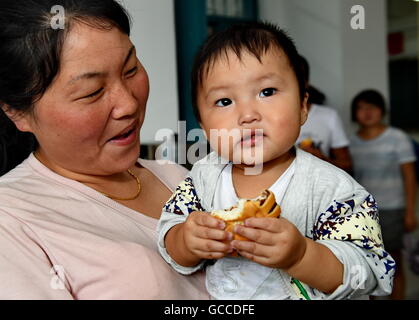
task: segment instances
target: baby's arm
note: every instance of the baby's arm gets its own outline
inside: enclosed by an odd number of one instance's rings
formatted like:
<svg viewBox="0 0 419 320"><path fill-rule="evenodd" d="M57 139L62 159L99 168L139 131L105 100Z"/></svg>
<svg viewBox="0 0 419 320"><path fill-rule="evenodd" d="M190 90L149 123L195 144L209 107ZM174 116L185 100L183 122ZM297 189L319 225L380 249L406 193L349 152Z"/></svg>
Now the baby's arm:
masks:
<svg viewBox="0 0 419 320"><path fill-rule="evenodd" d="M334 201L327 210L319 215L313 231L313 238L316 242L328 247L341 262L344 266L344 275L343 284L329 297L334 299L353 298L363 295L389 295L392 290L392 285L395 268L395 261L384 248L379 222L377 205L373 196L363 189L356 189L353 193L347 194Z"/></svg>
<svg viewBox="0 0 419 320"><path fill-rule="evenodd" d="M212 259L221 257L231 250L230 246L220 241L225 240L232 236L223 230L224 223L212 217L205 213L201 205L195 190L192 179L188 176L177 188L175 192L166 204L164 208L158 225L159 239L158 244L159 250L162 256L174 269L183 274L190 274L202 268L203 264L203 259Z"/></svg>

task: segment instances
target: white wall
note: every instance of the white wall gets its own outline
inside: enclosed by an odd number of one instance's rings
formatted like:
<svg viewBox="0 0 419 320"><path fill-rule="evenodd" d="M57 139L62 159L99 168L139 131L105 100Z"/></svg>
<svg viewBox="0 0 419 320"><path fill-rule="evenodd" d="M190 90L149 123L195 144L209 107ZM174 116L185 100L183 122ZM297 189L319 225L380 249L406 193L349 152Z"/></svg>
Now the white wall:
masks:
<svg viewBox="0 0 419 320"><path fill-rule="evenodd" d="M349 23L343 25L342 33L343 43L343 56L344 84L343 99L348 106L354 96L360 91L367 88L375 89L379 91L384 95L388 107L390 107L389 92L389 60L387 42L387 21L386 0L344 0L344 4L342 5L343 21L350 21L351 16L350 9L353 5L358 4L362 5L365 9L366 15L366 23L365 30L356 31L351 28ZM350 116L349 108L343 112Z"/></svg>
<svg viewBox="0 0 419 320"><path fill-rule="evenodd" d="M162 128L167 128L177 132L177 122L179 117L178 106L177 73L175 31L174 8L174 0L122 0L121 2L131 15L133 24L131 38L137 50L138 57L148 72L150 80L150 97L147 108L146 118L141 133L141 144L151 144L155 143L154 138L157 131Z"/></svg>
<svg viewBox="0 0 419 320"><path fill-rule="evenodd" d="M375 88L388 97L388 64L386 41L386 0L259 0L260 19L271 21L286 29L295 41L300 53L306 57L310 64L311 70L311 83L326 94L329 105L336 108L341 115L348 134L353 128L350 119L350 103L354 95L364 88ZM350 10L352 6L358 4L364 6L366 13L366 30L353 30L350 24L352 16Z"/></svg>

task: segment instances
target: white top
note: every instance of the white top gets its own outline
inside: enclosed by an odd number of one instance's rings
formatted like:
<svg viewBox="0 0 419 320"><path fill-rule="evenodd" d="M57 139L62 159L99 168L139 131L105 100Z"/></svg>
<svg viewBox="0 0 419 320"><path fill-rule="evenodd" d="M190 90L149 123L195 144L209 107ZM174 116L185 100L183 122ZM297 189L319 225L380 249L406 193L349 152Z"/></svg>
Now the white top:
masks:
<svg viewBox="0 0 419 320"><path fill-rule="evenodd" d="M213 265L208 266L206 270L206 283L208 291L212 298L220 300L242 299L251 299L256 296L260 299L265 298L260 294L262 283L265 291L267 285L266 280L270 277L269 286L273 288L272 292L282 293L276 297L266 296L266 298L275 299L285 298L281 291L274 289L280 287L282 283L281 279L271 274L276 272L272 269L246 259L234 257L227 257L216 261ZM222 172L215 191L214 206L215 209L227 209L236 204L239 200L234 188L232 178L232 164L228 164ZM295 159L288 168L268 190L273 191L277 203L281 205L283 199L287 188L295 172Z"/></svg>
<svg viewBox="0 0 419 320"><path fill-rule="evenodd" d="M170 268L160 256L157 249L157 220L142 214L127 207L78 182L63 177L48 169L32 155L26 161L0 179L0 299L172 299L204 299L209 297L205 289L204 276L200 274L189 277L182 276ZM153 173L171 190L185 177L186 170L175 164L160 165L153 161L140 160L141 165Z"/></svg>
<svg viewBox="0 0 419 320"><path fill-rule="evenodd" d="M238 203L239 199L235 191L232 178L232 165L230 162L224 169L221 173L220 178L217 183L216 192L214 198L214 210L224 210L230 208ZM285 194L285 191L295 171L295 159L292 163L271 187L267 188L274 193L276 201L280 205Z"/></svg>
<svg viewBox="0 0 419 320"><path fill-rule="evenodd" d="M400 165L416 161L413 145L409 138L404 132L399 129L389 127L376 138L369 140L365 140L361 138L356 134L351 137L351 145L350 149L353 160L355 178L360 183L375 197L380 209L387 210L401 209L405 208L405 194L402 174Z"/></svg>
<svg viewBox="0 0 419 320"><path fill-rule="evenodd" d="M322 153L329 157L330 155L330 149L346 147L350 144L346 134L341 120L338 114L333 108L312 104L309 112L307 121L301 128L300 137L297 139L296 146L302 141L309 138L314 141L314 146L320 149Z"/></svg>

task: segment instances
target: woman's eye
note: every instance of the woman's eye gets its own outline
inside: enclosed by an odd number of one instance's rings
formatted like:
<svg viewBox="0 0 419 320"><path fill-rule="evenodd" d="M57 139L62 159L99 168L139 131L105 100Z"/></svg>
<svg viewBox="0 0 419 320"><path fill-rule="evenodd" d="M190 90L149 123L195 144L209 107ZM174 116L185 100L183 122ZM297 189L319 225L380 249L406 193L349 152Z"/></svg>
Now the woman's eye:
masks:
<svg viewBox="0 0 419 320"><path fill-rule="evenodd" d="M135 67L131 69L125 73L126 76L130 76L136 74L136 73L138 69L137 65L136 67Z"/></svg>
<svg viewBox="0 0 419 320"><path fill-rule="evenodd" d="M222 107L226 107L232 104L232 101L231 100L227 98L222 98L224 99L217 100L215 104L216 104L216 106Z"/></svg>
<svg viewBox="0 0 419 320"><path fill-rule="evenodd" d="M82 99L86 99L94 97L98 95L102 92L103 88L100 88L100 89L94 92L93 93L81 98Z"/></svg>
<svg viewBox="0 0 419 320"><path fill-rule="evenodd" d="M262 90L259 95L261 97L267 97L271 96L275 94L277 90L274 88L267 88L263 90Z"/></svg>

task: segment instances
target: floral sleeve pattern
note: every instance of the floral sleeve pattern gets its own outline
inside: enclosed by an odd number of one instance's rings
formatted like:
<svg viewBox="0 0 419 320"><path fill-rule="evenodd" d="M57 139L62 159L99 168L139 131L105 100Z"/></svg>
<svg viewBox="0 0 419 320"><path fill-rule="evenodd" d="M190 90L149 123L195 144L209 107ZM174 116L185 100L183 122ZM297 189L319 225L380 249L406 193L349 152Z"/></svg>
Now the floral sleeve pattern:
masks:
<svg viewBox="0 0 419 320"><path fill-rule="evenodd" d="M349 241L362 248L367 252L366 257L374 260L374 265L383 264L385 268L385 274L381 275L381 279L394 273L395 263L389 254L385 251L381 234L381 229L379 223L378 210L375 199L370 194L365 200L358 204L355 198L342 202L335 201L327 210L320 215L313 229L313 240L332 240Z"/></svg>
<svg viewBox="0 0 419 320"><path fill-rule="evenodd" d="M188 177L183 181L181 182L172 196L166 203L163 209L164 211L180 215L190 214L194 211L205 211L202 206L196 192L194 187L192 178Z"/></svg>

